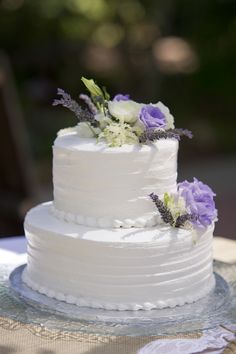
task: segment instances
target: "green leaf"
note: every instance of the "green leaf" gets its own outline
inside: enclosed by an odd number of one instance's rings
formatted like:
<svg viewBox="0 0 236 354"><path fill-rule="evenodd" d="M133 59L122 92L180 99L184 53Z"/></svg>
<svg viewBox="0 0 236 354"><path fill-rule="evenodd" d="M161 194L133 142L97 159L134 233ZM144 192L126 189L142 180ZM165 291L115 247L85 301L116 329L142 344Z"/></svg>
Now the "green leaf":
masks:
<svg viewBox="0 0 236 354"><path fill-rule="evenodd" d="M88 79L84 77L81 78L81 79L84 84L88 90L91 94L93 96L99 96L104 97L103 91L100 88L94 81L93 79Z"/></svg>
<svg viewBox="0 0 236 354"><path fill-rule="evenodd" d="M105 86L103 86L102 89L103 90L105 99L108 101L110 100L110 95L107 91Z"/></svg>
<svg viewBox="0 0 236 354"><path fill-rule="evenodd" d="M169 206L168 205L171 200L171 197L167 194L169 193L164 193L164 202L165 206Z"/></svg>

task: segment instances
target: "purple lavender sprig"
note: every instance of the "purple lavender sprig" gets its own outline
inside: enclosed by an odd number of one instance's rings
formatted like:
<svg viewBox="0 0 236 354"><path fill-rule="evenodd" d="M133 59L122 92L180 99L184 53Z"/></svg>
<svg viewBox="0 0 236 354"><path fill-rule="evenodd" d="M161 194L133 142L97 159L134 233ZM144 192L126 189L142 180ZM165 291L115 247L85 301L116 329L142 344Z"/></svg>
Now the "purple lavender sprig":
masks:
<svg viewBox="0 0 236 354"><path fill-rule="evenodd" d="M79 121L80 122L87 122L91 124L92 126L96 127L98 126L98 122L94 119L94 114L91 112L86 108L85 109L81 108L77 102L71 98L71 96L62 89L58 87L57 94L62 97L59 99L55 99L52 104L54 106L61 105L66 108L67 108L75 114Z"/></svg>
<svg viewBox="0 0 236 354"><path fill-rule="evenodd" d="M181 128L173 128L175 129L170 129L167 131L171 132L171 131L177 135L178 135L180 139L182 137L184 136L190 139L194 138L193 137L193 133L190 130Z"/></svg>
<svg viewBox="0 0 236 354"><path fill-rule="evenodd" d="M162 139L174 138L175 139L180 140L178 135L173 133L174 132L170 132L162 130L147 129L147 130L143 132L139 138L139 142L141 143L145 143L148 141L154 142L154 141Z"/></svg>
<svg viewBox="0 0 236 354"><path fill-rule="evenodd" d="M79 97L82 100L86 103L89 109L94 115L98 113L98 111L95 105L92 101L90 97L88 95L84 94L80 94Z"/></svg>
<svg viewBox="0 0 236 354"><path fill-rule="evenodd" d="M161 217L164 222L171 225L172 227L174 224L174 219L170 211L165 205L159 198L156 194L152 193L149 195L152 200L156 206L159 212Z"/></svg>
<svg viewBox="0 0 236 354"><path fill-rule="evenodd" d="M146 143L147 141L151 141L151 142L162 139L169 139L173 138L179 141L183 135L191 139L193 136L192 132L186 129L180 129L174 128L176 129L161 130L153 129L149 129L145 130L139 138L140 143Z"/></svg>
<svg viewBox="0 0 236 354"><path fill-rule="evenodd" d="M192 214L188 213L181 215L177 217L176 221L174 226L177 228L179 228L185 225L186 222L188 221L192 222L196 220L196 216Z"/></svg>

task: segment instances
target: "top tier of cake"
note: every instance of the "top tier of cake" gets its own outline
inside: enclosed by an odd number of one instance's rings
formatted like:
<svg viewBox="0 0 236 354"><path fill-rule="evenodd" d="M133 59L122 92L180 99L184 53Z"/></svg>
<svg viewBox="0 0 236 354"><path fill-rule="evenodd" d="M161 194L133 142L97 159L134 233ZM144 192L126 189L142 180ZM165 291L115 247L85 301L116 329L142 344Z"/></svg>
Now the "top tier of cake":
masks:
<svg viewBox="0 0 236 354"><path fill-rule="evenodd" d="M177 165L178 141L173 139L160 140L148 145L124 145L120 147L111 148L102 142L98 142L93 138L80 138L75 131L58 136L54 143L53 150L53 168L54 202L53 212L59 218L85 225L101 227L142 227L153 226L158 222L156 209L148 195L154 191L160 196L167 192L176 192Z"/></svg>

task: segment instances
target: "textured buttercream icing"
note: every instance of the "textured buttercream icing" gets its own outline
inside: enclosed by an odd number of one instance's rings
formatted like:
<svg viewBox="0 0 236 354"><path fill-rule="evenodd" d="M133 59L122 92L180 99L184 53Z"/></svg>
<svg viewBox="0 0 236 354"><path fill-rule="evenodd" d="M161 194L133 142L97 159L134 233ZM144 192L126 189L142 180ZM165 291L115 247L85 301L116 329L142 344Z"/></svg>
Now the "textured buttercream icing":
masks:
<svg viewBox="0 0 236 354"><path fill-rule="evenodd" d="M22 279L32 288L50 297L83 306L121 310L130 310L172 307L186 303L190 303L206 295L214 287L214 278L212 268L212 247L213 225L198 233L192 230L174 228L164 225L154 227L122 229L113 229L90 227L66 222L56 218L50 211L53 203L46 203L33 209L27 214L25 222L25 230L28 243L28 263Z"/></svg>
<svg viewBox="0 0 236 354"><path fill-rule="evenodd" d="M176 192L178 141L173 139L159 140L148 145L124 145L120 147L109 147L103 142L98 142L93 138L80 138L74 131L58 136L54 143L53 150L53 168L54 202L52 211L56 217L66 221L94 227L109 227L149 227L157 224L158 220L156 210L148 195L154 191L161 196L167 191Z"/></svg>

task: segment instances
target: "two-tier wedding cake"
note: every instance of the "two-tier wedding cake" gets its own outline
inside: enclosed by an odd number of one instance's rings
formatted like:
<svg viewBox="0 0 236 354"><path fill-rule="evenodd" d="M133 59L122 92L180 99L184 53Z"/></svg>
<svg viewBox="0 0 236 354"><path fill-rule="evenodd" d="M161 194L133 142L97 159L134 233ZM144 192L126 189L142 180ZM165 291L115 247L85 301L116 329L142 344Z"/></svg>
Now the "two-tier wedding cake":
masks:
<svg viewBox="0 0 236 354"><path fill-rule="evenodd" d="M60 131L53 145L53 169L54 201L39 205L29 211L25 220L25 231L28 243L28 262L22 276L25 283L34 290L53 298L82 306L121 310L132 310L171 307L193 302L209 293L214 286L214 279L212 265L212 241L214 225L217 215L213 198L214 194L209 187L196 179L177 184L177 159L179 140L182 135L192 136L189 131L174 128L174 120L167 107L160 102L156 104L140 104L130 100L128 95L117 95L111 100L107 92L96 85L93 80L82 79L92 96L82 95L79 97L87 104L88 108L83 108L62 90L57 91L61 97L54 104L61 104L74 112L80 121L76 127Z"/></svg>

